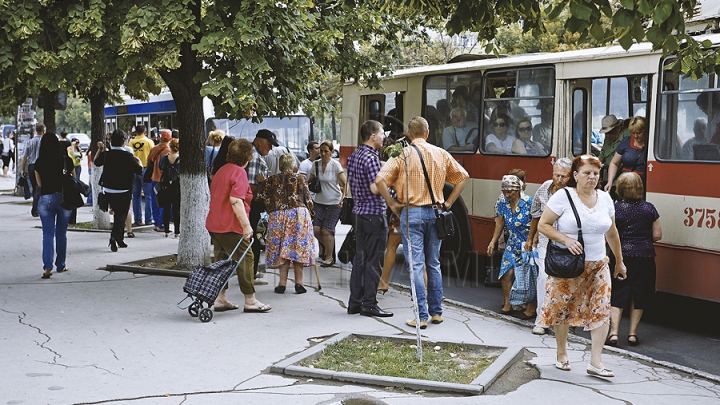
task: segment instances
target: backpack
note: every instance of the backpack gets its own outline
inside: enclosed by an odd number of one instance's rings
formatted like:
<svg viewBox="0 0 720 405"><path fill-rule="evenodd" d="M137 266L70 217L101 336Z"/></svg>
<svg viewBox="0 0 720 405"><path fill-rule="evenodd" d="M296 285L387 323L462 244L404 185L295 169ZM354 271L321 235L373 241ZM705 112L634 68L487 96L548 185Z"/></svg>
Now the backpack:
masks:
<svg viewBox="0 0 720 405"><path fill-rule="evenodd" d="M170 185L179 181L180 176L179 169L180 157L178 157L174 163L170 164L169 159L166 155L162 157L169 163L165 167L162 174L161 178L161 182L165 184Z"/></svg>

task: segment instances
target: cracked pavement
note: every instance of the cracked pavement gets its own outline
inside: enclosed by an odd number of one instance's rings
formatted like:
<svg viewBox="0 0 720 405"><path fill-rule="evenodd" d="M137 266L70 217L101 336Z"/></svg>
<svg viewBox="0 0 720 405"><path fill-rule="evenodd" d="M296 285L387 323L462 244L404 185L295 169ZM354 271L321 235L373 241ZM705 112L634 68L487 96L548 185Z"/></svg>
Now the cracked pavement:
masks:
<svg viewBox="0 0 720 405"><path fill-rule="evenodd" d="M720 377L694 375L630 356L622 351L604 352L602 361L617 374L613 379L594 378L584 373L589 357L589 342L575 338L569 345L570 373L554 368L555 342L552 336L533 336L528 326L482 310L445 303L442 325L430 325L421 334L435 340L449 340L497 346L522 345L535 356L528 362L539 370L540 377L502 394L466 397L289 377L268 373L269 366L311 346L310 338L333 335L342 331L388 334L415 333L403 323L412 316L410 293L394 288L378 298L380 307L395 313L393 318L374 318L346 314L345 304L348 294L349 266L320 269L322 290L318 293L314 270L306 268L304 280L309 290L306 295L272 293L277 278L272 269L266 276L269 285L258 286L258 299L274 307L269 313L257 314L230 311L215 314L211 322L203 324L174 305L183 298L183 278L139 275L122 272L109 273L98 268L176 252L178 241L153 232L136 232L137 238L126 240L130 247L112 254L107 247L107 233L69 232L68 265L71 271L41 281L41 232L38 219L30 218L28 205L17 205L23 200L2 194L0 204L4 216L0 248L0 404L74 404L189 405L237 403L260 404L292 403L300 404L370 404L555 404L573 401L591 404L720 404ZM232 302L241 303L242 296L234 278L227 296ZM90 207L80 209L78 221L90 220ZM338 227L340 235L348 227Z"/></svg>

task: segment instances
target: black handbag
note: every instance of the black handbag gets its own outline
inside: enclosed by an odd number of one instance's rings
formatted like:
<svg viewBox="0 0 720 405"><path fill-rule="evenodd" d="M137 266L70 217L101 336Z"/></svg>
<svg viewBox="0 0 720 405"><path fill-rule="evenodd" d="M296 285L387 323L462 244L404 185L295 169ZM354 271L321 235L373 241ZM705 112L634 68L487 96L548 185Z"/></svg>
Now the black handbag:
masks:
<svg viewBox="0 0 720 405"><path fill-rule="evenodd" d="M97 201L97 205L100 210L104 212L107 212L109 208L106 194L101 190L98 194Z"/></svg>
<svg viewBox="0 0 720 405"><path fill-rule="evenodd" d="M314 162L315 168L315 175L312 181L309 182L308 185L309 190L314 193L319 193L323 190L322 189L319 177L319 169L318 162Z"/></svg>
<svg viewBox="0 0 720 405"><path fill-rule="evenodd" d="M353 225L352 221L353 219L352 211L354 207L354 201L352 197L347 197L343 199L343 204L341 209L340 218L340 223L347 225Z"/></svg>
<svg viewBox="0 0 720 405"><path fill-rule="evenodd" d="M342 244L340 249L337 255L339 261L345 264L351 263L355 256L356 252L356 239L354 227L351 228Z"/></svg>
<svg viewBox="0 0 720 405"><path fill-rule="evenodd" d="M87 195L89 188L85 183L68 174L64 174L63 177L61 191L61 201L60 205L67 210L73 210L82 207L85 203L83 198L83 194Z"/></svg>
<svg viewBox="0 0 720 405"><path fill-rule="evenodd" d="M582 235L581 222L573 201L568 190L564 189L567 195L577 222L578 230L578 240L583 248L582 254L575 255L566 248L558 247L551 239L548 243L545 261L545 271L548 276L559 278L576 278L583 274L585 266L585 256L584 243Z"/></svg>
<svg viewBox="0 0 720 405"><path fill-rule="evenodd" d="M419 149L416 145L412 145L416 150L419 156L427 186L431 197L432 205L435 211L436 219L435 224L437 232L437 236L440 241L455 236L455 231L454 218L452 212L442 210L436 203L434 194L423 158Z"/></svg>

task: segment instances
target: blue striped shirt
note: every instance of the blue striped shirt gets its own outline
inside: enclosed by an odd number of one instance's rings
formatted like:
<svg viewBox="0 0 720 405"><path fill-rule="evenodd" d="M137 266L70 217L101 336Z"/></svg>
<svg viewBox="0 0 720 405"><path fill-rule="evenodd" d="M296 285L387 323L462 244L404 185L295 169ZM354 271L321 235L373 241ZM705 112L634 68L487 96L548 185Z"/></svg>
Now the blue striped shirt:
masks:
<svg viewBox="0 0 720 405"><path fill-rule="evenodd" d="M347 169L351 192L354 202L353 213L361 215L384 215L386 210L386 204L382 196L373 194L370 190L370 186L374 181L381 168L378 151L367 145L361 144L349 157L347 161Z"/></svg>

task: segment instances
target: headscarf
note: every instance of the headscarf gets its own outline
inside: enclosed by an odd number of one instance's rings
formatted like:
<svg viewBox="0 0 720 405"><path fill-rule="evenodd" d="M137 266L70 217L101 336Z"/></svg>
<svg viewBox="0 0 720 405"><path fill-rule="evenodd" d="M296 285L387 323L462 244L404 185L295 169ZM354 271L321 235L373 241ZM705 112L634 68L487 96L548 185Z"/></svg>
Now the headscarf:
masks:
<svg viewBox="0 0 720 405"><path fill-rule="evenodd" d="M502 183L501 190L505 191L506 190L513 190L522 191L522 182L517 176L513 175L504 175L502 179Z"/></svg>

